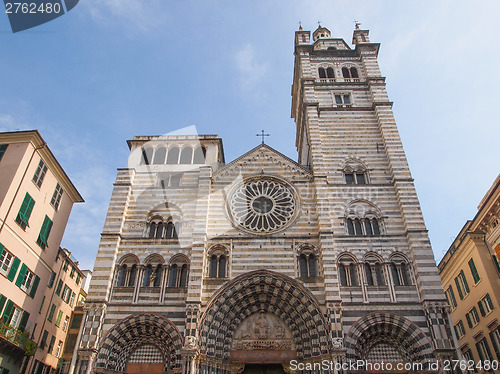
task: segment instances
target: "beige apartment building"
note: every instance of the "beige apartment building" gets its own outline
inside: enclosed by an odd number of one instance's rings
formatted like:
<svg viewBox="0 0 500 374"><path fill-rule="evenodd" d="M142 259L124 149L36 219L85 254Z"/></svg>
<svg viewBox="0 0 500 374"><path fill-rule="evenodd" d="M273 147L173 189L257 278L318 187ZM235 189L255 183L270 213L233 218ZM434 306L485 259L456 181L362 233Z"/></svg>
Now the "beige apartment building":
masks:
<svg viewBox="0 0 500 374"><path fill-rule="evenodd" d="M81 288L85 283L86 271L81 271L78 267L78 263L67 249L60 249L54 268L53 276L49 281L41 307L38 322L41 326L34 338L38 346L36 353L30 361L26 372L33 374L47 374L58 369L57 373L62 373L65 367L69 365L63 354L63 349L71 327L70 323L74 310L83 308L82 294L87 295Z"/></svg>
<svg viewBox="0 0 500 374"><path fill-rule="evenodd" d="M50 294L57 285L61 275L60 268L64 261L64 252L59 251L63 235L73 204L84 201L37 130L0 133L0 314L2 321L0 328L0 373L17 373L26 369L28 364L35 361L27 358L33 355L42 360L41 351L47 351L47 347L36 346L44 332L44 321L47 308L51 307ZM63 309L64 316L72 314L57 302L57 310ZM72 292L78 293L76 283ZM48 360L48 364L53 366L54 361Z"/></svg>
<svg viewBox="0 0 500 374"><path fill-rule="evenodd" d="M451 317L453 321L455 334L461 351L465 359L475 361L500 360L500 268L498 259L500 258L500 174L490 189L479 204L477 213L473 220L468 221L461 230L440 263L439 268L443 286L451 308ZM481 368L477 367L478 372L488 371L487 367ZM496 372L498 367L492 367Z"/></svg>

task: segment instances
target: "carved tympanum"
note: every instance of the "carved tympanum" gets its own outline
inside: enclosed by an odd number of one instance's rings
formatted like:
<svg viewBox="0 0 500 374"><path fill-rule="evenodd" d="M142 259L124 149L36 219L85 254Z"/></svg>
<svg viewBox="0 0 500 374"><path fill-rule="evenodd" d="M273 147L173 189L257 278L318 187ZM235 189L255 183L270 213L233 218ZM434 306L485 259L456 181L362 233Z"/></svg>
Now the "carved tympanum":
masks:
<svg viewBox="0 0 500 374"><path fill-rule="evenodd" d="M295 349L291 332L283 321L278 317L273 314L261 311L250 316L242 322L236 331L233 339L232 346L232 350L267 350L271 349L280 350L291 350Z"/></svg>

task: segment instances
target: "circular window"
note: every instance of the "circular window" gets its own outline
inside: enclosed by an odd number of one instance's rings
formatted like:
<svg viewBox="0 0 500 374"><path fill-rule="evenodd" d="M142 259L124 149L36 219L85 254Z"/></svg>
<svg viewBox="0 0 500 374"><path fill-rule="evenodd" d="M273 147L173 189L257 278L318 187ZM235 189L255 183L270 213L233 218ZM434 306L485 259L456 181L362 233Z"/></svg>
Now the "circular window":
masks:
<svg viewBox="0 0 500 374"><path fill-rule="evenodd" d="M295 217L297 205L293 189L281 181L269 178L248 181L238 186L230 196L228 207L229 214L234 224L241 229L255 233L270 233L278 231L287 226Z"/></svg>

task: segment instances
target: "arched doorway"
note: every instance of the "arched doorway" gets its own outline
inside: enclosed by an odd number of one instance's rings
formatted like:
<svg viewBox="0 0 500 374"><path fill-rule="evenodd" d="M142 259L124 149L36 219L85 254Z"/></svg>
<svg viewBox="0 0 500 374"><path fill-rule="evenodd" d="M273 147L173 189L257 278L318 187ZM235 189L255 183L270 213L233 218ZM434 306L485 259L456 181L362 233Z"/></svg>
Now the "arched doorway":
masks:
<svg viewBox="0 0 500 374"><path fill-rule="evenodd" d="M180 333L172 322L162 316L151 313L143 313L134 315L122 320L109 331L103 340L97 356L95 372L100 373L112 371L118 373L171 373L178 372L181 367L181 359L180 352L182 347L183 339Z"/></svg>
<svg viewBox="0 0 500 374"><path fill-rule="evenodd" d="M432 345L429 339L417 325L406 318L402 316L390 313L374 313L366 316L357 321L349 330L346 335L345 342L345 346L347 350L347 360L362 360L373 364L382 362L389 363L414 363L430 361L434 359ZM407 373L402 369L400 372L392 371L398 373Z"/></svg>
<svg viewBox="0 0 500 374"><path fill-rule="evenodd" d="M277 371L282 364L289 363L291 359L329 358L328 325L314 296L298 282L284 275L266 270L260 270L245 274L234 279L213 296L201 318L200 327L200 353L204 359L199 368L200 373L208 373L215 368L226 368L217 372L241 372L245 370L259 370L260 374L267 366ZM242 370L235 371L235 366Z"/></svg>

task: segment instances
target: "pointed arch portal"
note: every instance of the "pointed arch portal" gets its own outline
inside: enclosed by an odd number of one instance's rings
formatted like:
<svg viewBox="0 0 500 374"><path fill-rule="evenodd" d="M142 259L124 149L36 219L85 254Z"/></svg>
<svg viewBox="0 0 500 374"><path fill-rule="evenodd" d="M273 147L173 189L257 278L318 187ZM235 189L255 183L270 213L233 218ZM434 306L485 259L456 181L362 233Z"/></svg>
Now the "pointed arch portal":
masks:
<svg viewBox="0 0 500 374"><path fill-rule="evenodd" d="M96 373L110 371L118 373L131 372L129 373L142 372L140 368L162 366L160 373L169 372L180 367L181 356L180 355L183 339L179 331L171 321L159 315L151 313L140 313L126 318L113 327L105 337L99 350L96 362Z"/></svg>
<svg viewBox="0 0 500 374"><path fill-rule="evenodd" d="M298 282L284 275L266 270L259 270L239 276L222 288L209 303L200 321L200 352L207 362L257 362L256 357L260 353L261 363L277 363L285 361L293 354L299 359L319 358L329 354L329 331L327 323L314 296ZM261 347L247 346L247 355L243 354L240 342L250 338L241 335L241 331L249 331L260 338ZM279 347L266 347L266 335L272 332L283 337L283 345ZM272 352L280 351L283 355L272 357ZM251 323L250 328L241 328L243 323Z"/></svg>

